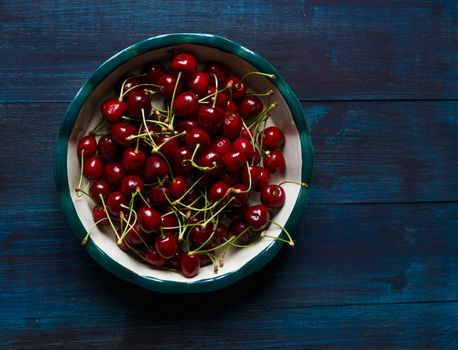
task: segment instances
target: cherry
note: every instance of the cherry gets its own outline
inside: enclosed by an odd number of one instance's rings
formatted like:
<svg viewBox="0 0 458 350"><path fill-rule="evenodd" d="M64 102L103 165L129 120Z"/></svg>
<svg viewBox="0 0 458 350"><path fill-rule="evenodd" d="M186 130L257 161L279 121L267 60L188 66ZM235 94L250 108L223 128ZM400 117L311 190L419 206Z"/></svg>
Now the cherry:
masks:
<svg viewBox="0 0 458 350"><path fill-rule="evenodd" d="M241 116L245 118L249 118L257 115L262 112L263 108L263 104L259 97L251 95L252 96L246 96L239 102L238 106L238 110Z"/></svg>
<svg viewBox="0 0 458 350"><path fill-rule="evenodd" d="M106 180L102 179L97 179L99 180L94 181L91 186L89 190L89 193L92 199L97 203L101 203L100 194L105 199L111 191L110 185L109 184Z"/></svg>
<svg viewBox="0 0 458 350"><path fill-rule="evenodd" d="M264 135L261 141L262 143L263 148L268 149L280 148L284 145L285 141L285 137L283 132L277 127L272 126L266 128L263 133Z"/></svg>
<svg viewBox="0 0 458 350"><path fill-rule="evenodd" d="M127 199L121 191L114 191L107 196L106 205L107 209L109 213L110 214L114 216L119 216L121 212L121 211L125 210L122 206L127 204L128 200Z"/></svg>
<svg viewBox="0 0 458 350"><path fill-rule="evenodd" d="M210 168L205 170L212 174L216 173L217 171L221 166L223 162L222 156L218 153L216 153L210 150L206 151L204 151L198 159L196 163L201 167L208 168Z"/></svg>
<svg viewBox="0 0 458 350"><path fill-rule="evenodd" d="M189 131L193 129L197 128L197 121L194 119L180 119L176 124L176 130L183 131Z"/></svg>
<svg viewBox="0 0 458 350"><path fill-rule="evenodd" d="M140 150L132 148L126 148L123 153L122 156L121 163L124 168L128 171L132 172L136 172L138 171L144 166L146 157L144 152Z"/></svg>
<svg viewBox="0 0 458 350"><path fill-rule="evenodd" d="M231 188L230 197L231 198L235 198L231 201L231 205L235 207L240 207L246 204L248 200L249 196L249 193L247 192L248 188L246 185L242 184L236 184Z"/></svg>
<svg viewBox="0 0 458 350"><path fill-rule="evenodd" d="M144 254L143 256L147 262L154 266L158 267L162 267L164 266L166 262L164 258L161 257L153 247L150 247Z"/></svg>
<svg viewBox="0 0 458 350"><path fill-rule="evenodd" d="M119 163L115 162L111 162L111 163L106 164L103 170L103 174L108 183L112 185L117 185L121 182L125 175L125 171L123 167Z"/></svg>
<svg viewBox="0 0 458 350"><path fill-rule="evenodd" d="M238 112L238 108L237 104L232 101L229 99L227 102L225 107L226 111L228 111L232 113L236 113Z"/></svg>
<svg viewBox="0 0 458 350"><path fill-rule="evenodd" d="M225 153L232 151L232 144L230 140L226 138L217 138L212 143L210 148L212 152L218 153L224 156Z"/></svg>
<svg viewBox="0 0 458 350"><path fill-rule="evenodd" d="M212 246L215 246L223 244L226 240L230 238L229 230L227 226L226 225L222 223L218 223L214 232L214 235L212 241Z"/></svg>
<svg viewBox="0 0 458 350"><path fill-rule="evenodd" d="M125 113L127 109L127 104L121 101L117 98L109 98L102 103L101 108L101 113L104 119L110 123L110 124L114 124L120 122L122 117Z"/></svg>
<svg viewBox="0 0 458 350"><path fill-rule="evenodd" d="M97 149L97 142L95 138L92 134L90 134L83 137L82 137L77 146L77 154L80 158L83 154L84 159L88 159L94 155Z"/></svg>
<svg viewBox="0 0 458 350"><path fill-rule="evenodd" d="M167 164L165 160L160 156L155 153L147 158L144 169L144 177L147 181L151 181L156 180L157 177L162 178L169 174L169 169Z"/></svg>
<svg viewBox="0 0 458 350"><path fill-rule="evenodd" d="M169 213L163 214L160 219L161 221L161 228L162 232L166 233L167 232L176 232L178 228L178 220L174 213Z"/></svg>
<svg viewBox="0 0 458 350"><path fill-rule="evenodd" d="M215 100L215 95L213 95L210 99L210 103L212 106L214 102L216 106L225 109L229 100L229 97L223 92L219 92L216 96L216 103ZM207 90L206 95L210 95L215 93L216 91L216 87L214 86L209 86Z"/></svg>
<svg viewBox="0 0 458 350"><path fill-rule="evenodd" d="M218 181L213 184L208 192L208 200L211 202L215 202L221 200L227 193L229 189L229 187L226 183L222 181Z"/></svg>
<svg viewBox="0 0 458 350"><path fill-rule="evenodd" d="M191 255L187 254L182 254L180 257L179 264L181 273L187 278L191 278L196 276L199 272L201 263L199 254L195 254Z"/></svg>
<svg viewBox="0 0 458 350"><path fill-rule="evenodd" d="M94 222L99 223L97 224L104 225L109 224L108 217L108 216L105 210L102 206L97 205L93 207L92 211L92 215Z"/></svg>
<svg viewBox="0 0 458 350"><path fill-rule="evenodd" d="M99 156L102 161L106 163L114 161L118 155L119 147L114 141L110 135L103 135L99 140L97 146L97 151Z"/></svg>
<svg viewBox="0 0 458 350"><path fill-rule="evenodd" d="M127 111L130 117L134 119L142 119L144 113L145 119L149 117L151 110L151 100L149 96L146 92L140 90L136 90L129 93L126 103L127 105Z"/></svg>
<svg viewBox="0 0 458 350"><path fill-rule="evenodd" d="M243 232L245 232L246 233L249 229L248 225L243 221L241 220L234 220L230 225L228 231L228 233L230 236L239 237L239 240Z"/></svg>
<svg viewBox="0 0 458 350"><path fill-rule="evenodd" d="M227 81L226 80L229 74L229 68L224 64L220 62L219 62L211 61L213 62L208 62L205 68L205 72L209 73L211 75L215 75L218 81L221 82Z"/></svg>
<svg viewBox="0 0 458 350"><path fill-rule="evenodd" d="M241 168L246 163L247 159L247 157L243 153L235 151L231 151L224 154L223 161L225 168L230 171L233 172Z"/></svg>
<svg viewBox="0 0 458 350"><path fill-rule="evenodd" d="M254 166L249 166L249 168L244 168L242 171L242 183L249 187L249 177L248 172L250 172L252 189L255 191L259 192L270 183L270 172L262 167Z"/></svg>
<svg viewBox="0 0 458 350"><path fill-rule="evenodd" d="M145 80L150 83L155 84L156 84L161 77L166 74L167 74L167 71L161 63L157 62L150 62L145 66L144 71L146 74Z"/></svg>
<svg viewBox="0 0 458 350"><path fill-rule="evenodd" d="M225 82L225 87L229 86L229 90L232 92L228 94L232 97L232 99L236 100L240 99L245 96L247 91L247 87L245 83L235 76L230 76Z"/></svg>
<svg viewBox="0 0 458 350"><path fill-rule="evenodd" d="M173 105L173 110L176 115L182 117L191 117L195 116L199 107L198 100L197 96L193 92L189 91L186 91L176 96Z"/></svg>
<svg viewBox="0 0 458 350"><path fill-rule="evenodd" d="M162 206L160 205L165 205L169 204L168 198L169 200L171 196L171 195L169 186L164 184L160 184L149 189L148 197L153 205Z"/></svg>
<svg viewBox="0 0 458 350"><path fill-rule="evenodd" d="M204 96L207 91L208 85L209 87L210 78L208 73L200 71L196 71L191 78L188 83L188 87L196 94L200 96Z"/></svg>
<svg viewBox="0 0 458 350"><path fill-rule="evenodd" d="M242 153L247 159L251 159L254 155L254 149L250 141L245 138L241 137L239 137L233 141L233 149L234 151Z"/></svg>
<svg viewBox="0 0 458 350"><path fill-rule="evenodd" d="M197 122L199 127L209 133L214 133L218 131L222 126L224 122L224 118L225 112L222 108L218 107L213 107L205 105L200 105L198 111L198 117Z"/></svg>
<svg viewBox="0 0 458 350"><path fill-rule="evenodd" d="M283 155L281 151L277 150L273 150L266 152L264 156L263 157L263 163L264 167L272 173L280 172L284 172L286 168L285 160Z"/></svg>
<svg viewBox="0 0 458 350"><path fill-rule="evenodd" d="M158 147L160 146L160 153L161 153L167 158L173 158L174 155L179 145L178 139L169 134L161 134L153 138L155 142Z"/></svg>
<svg viewBox="0 0 458 350"><path fill-rule="evenodd" d="M194 247L199 247L209 239L213 231L213 224L207 224L205 227L201 225L195 226L190 230L189 235L190 240Z"/></svg>
<svg viewBox="0 0 458 350"><path fill-rule="evenodd" d="M138 86L143 82L141 82L140 77L132 75L131 76L125 77L121 83L121 85L120 91L121 89L123 94L125 93L129 94L135 91L140 91L141 87L142 86Z"/></svg>
<svg viewBox="0 0 458 350"><path fill-rule="evenodd" d="M185 141L189 148L194 149L198 143L200 145L200 149L204 149L209 147L210 145L210 139L209 134L205 131L201 129L197 128L190 130L186 135Z"/></svg>
<svg viewBox="0 0 458 350"><path fill-rule="evenodd" d="M130 197L134 192L139 191L143 191L144 187L144 182L142 178L136 175L128 175L123 178L121 182L120 189L124 195Z"/></svg>
<svg viewBox="0 0 458 350"><path fill-rule="evenodd" d="M163 234L156 237L155 242L155 248L157 252L162 258L166 259L170 259L175 256L178 250L178 242L176 237L172 232L168 232Z"/></svg>
<svg viewBox="0 0 458 350"><path fill-rule="evenodd" d="M179 175L187 175L192 172L194 168L193 167L190 161L192 156L192 153L189 148L185 147L179 147L175 152L173 159L173 165L174 173L178 174Z"/></svg>
<svg viewBox="0 0 458 350"><path fill-rule="evenodd" d="M103 176L103 162L98 157L94 156L92 156L84 161L83 168L83 174L86 178L91 180L95 180Z"/></svg>
<svg viewBox="0 0 458 350"><path fill-rule="evenodd" d="M191 78L193 74L197 71L197 62L196 58L192 55L188 53L180 53L173 58L170 64L170 69L172 73L176 75L180 72L182 72L185 79Z"/></svg>
<svg viewBox="0 0 458 350"><path fill-rule="evenodd" d="M281 186L273 184L270 184L264 188L261 192L260 200L263 205L268 208L279 208L283 206L285 202L286 197L285 192Z"/></svg>
<svg viewBox="0 0 458 350"><path fill-rule="evenodd" d="M173 197L177 199L181 197L188 192L189 188L189 186L186 180L183 176L176 176L170 185L170 191Z"/></svg>
<svg viewBox="0 0 458 350"><path fill-rule="evenodd" d="M242 120L238 114L234 111L232 111L232 113L228 110L226 110L224 118L224 121L221 130L221 135L231 140L233 140L239 137L242 129L243 123L242 125Z"/></svg>
<svg viewBox="0 0 458 350"><path fill-rule="evenodd" d="M113 124L111 131L111 137L114 142L118 145L124 147L129 147L135 145L136 142L135 139L129 139L129 136L136 135L138 130L131 124L123 122Z"/></svg>
<svg viewBox="0 0 458 350"><path fill-rule="evenodd" d="M253 132L251 130L247 129L243 126L241 131L240 133L240 137L251 141L251 140L253 136Z"/></svg>
<svg viewBox="0 0 458 350"><path fill-rule="evenodd" d="M159 95L160 94L166 98L170 98L173 94L176 84L176 94L179 94L182 89L183 85L180 80L177 85L177 79L176 77L170 74L165 74L158 79L157 84L161 86L161 87L158 91Z"/></svg>
<svg viewBox="0 0 458 350"><path fill-rule="evenodd" d="M262 230L268 226L270 218L270 213L268 209L262 204L257 204L259 205L254 205L249 207L245 212L244 216L244 220L253 230L258 231Z"/></svg>
<svg viewBox="0 0 458 350"><path fill-rule="evenodd" d="M229 186L233 186L239 182L240 176L240 171L230 172L223 171L219 178L219 181L221 181L225 183Z"/></svg>
<svg viewBox="0 0 458 350"><path fill-rule="evenodd" d="M155 209L146 207L139 208L137 213L138 217L138 221L141 229L145 232L150 233L158 231L160 227L161 223L161 218L159 213Z"/></svg>

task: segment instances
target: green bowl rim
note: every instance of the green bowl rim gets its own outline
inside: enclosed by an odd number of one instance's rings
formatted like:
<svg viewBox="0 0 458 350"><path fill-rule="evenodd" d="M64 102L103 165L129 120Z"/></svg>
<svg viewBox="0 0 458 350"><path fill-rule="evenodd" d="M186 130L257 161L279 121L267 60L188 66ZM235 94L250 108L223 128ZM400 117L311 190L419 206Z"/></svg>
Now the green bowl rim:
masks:
<svg viewBox="0 0 458 350"><path fill-rule="evenodd" d="M94 88L106 78L113 70L134 57L158 48L183 44L195 44L213 47L239 56L253 65L259 70L277 76L273 82L282 94L291 111L300 136L302 159L301 180L310 184L313 171L313 150L309 132L302 107L298 99L284 80L272 65L261 56L231 40L213 34L191 33L176 33L155 36L136 43L116 54L101 64L83 85L72 100L66 112L59 132L55 156L54 171L56 186L63 211L70 226L80 240L85 236L86 231L77 214L70 195L68 183L67 160L68 141L75 122L82 107ZM284 243L275 240L256 256L237 270L206 279L186 282L167 281L138 274L115 261L89 239L86 247L90 255L107 270L120 278L154 291L165 293L184 293L207 292L223 288L255 272L267 264L278 252ZM288 231L293 231L299 223L308 197L309 189L301 187L297 200L285 226Z"/></svg>

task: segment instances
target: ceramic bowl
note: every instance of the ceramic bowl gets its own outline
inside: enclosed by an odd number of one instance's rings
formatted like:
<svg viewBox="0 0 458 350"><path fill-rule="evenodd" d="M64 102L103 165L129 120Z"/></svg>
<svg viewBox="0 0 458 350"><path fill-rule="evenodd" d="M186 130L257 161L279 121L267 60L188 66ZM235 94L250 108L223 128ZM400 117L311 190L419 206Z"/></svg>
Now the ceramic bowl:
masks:
<svg viewBox="0 0 458 350"><path fill-rule="evenodd" d="M113 87L126 74L138 71L146 62L156 60L170 62L172 52L188 52L196 56L199 62L214 60L227 64L235 74L241 76L247 72L256 70L276 75L276 79L272 81L264 77L250 78L248 83L252 90L262 92L272 89L276 92L271 100L279 105L273 111L269 123L280 127L286 135L286 144L284 148L287 170L282 178L310 183L313 163L312 145L301 105L287 84L269 62L254 52L230 40L215 35L190 33L161 35L137 43L119 52L102 64L87 80L73 99L65 115L58 138L55 167L55 179L63 210L71 228L80 241L93 225L90 201L84 197L78 197L73 189L77 187L80 171L76 148L79 139L97 124L101 118L99 110L101 102L110 96L114 96ZM107 230L95 228L92 232L86 248L90 255L106 269L123 279L158 292L173 293L205 292L223 288L251 274L265 265L273 258L284 244L277 240L266 238L247 248L232 251L225 259L225 265L215 274L212 265L204 267L196 277L189 279L180 274L151 267L119 249L112 234ZM292 184L284 184L287 201L282 209L275 215L274 220L291 232L296 240L306 239L295 234L295 228L304 213L308 189ZM282 231L272 224L268 232L270 236L282 236ZM274 177L271 182L280 180Z"/></svg>

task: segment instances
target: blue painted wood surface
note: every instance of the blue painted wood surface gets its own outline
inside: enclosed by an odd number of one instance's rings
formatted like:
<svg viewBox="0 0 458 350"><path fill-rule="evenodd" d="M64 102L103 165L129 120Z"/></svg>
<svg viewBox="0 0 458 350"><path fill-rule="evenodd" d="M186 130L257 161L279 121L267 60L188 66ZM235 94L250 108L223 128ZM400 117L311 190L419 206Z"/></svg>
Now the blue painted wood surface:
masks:
<svg viewBox="0 0 458 350"><path fill-rule="evenodd" d="M2 349L58 348L86 348L345 349L458 349L458 62L458 3L454 1L203 1L131 2L4 1L0 3L0 143L0 344ZM58 204L52 176L53 156L58 129L68 103L83 81L104 59L134 42L156 34L181 31L214 33L227 36L253 49L271 61L301 98L315 147L316 170L309 204L295 236L298 245L293 249L285 248L265 269L231 287L211 294L185 296L156 294L120 281L99 267L80 246L68 228Z"/></svg>

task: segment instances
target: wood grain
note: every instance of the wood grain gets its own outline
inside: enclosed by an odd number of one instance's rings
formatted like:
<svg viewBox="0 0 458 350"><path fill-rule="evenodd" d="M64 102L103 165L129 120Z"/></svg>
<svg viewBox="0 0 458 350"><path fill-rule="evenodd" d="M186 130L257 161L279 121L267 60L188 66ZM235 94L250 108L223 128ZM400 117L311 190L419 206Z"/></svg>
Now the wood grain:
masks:
<svg viewBox="0 0 458 350"><path fill-rule="evenodd" d="M169 32L199 32L219 34L234 40L264 56L277 68L302 100L392 99L457 98L458 54L458 29L456 22L458 8L455 1L361 1L255 1L239 0L228 2L217 1L209 2L195 0L183 2L175 0L164 3L119 1L113 2L44 1L34 2L22 1L2 1L0 15L0 80L8 82L8 88L0 90L0 101L69 101L89 75L98 65L121 49L148 37Z"/></svg>

